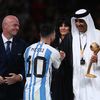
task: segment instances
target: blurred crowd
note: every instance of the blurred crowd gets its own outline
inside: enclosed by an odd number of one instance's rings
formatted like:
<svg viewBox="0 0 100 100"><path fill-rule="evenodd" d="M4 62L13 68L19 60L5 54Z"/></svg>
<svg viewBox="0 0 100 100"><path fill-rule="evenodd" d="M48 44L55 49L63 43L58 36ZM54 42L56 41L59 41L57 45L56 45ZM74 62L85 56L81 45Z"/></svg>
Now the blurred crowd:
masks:
<svg viewBox="0 0 100 100"><path fill-rule="evenodd" d="M1 26L2 20L4 17L5 16L11 14L15 15L19 18L20 22L20 27L21 27L19 32L20 37L22 37L26 42L33 43L37 42L39 39L39 29L38 29L41 22L48 20L53 22L60 16L71 16L73 11L77 9L77 8L82 6L83 7L88 7L90 9L95 21L96 25L97 28L100 29L100 3L95 1L93 6L87 2L86 1L86 0L80 2L79 0L68 0L64 1L60 0L28 0L0 0L0 26ZM0 32L2 32L2 28L0 27Z"/></svg>

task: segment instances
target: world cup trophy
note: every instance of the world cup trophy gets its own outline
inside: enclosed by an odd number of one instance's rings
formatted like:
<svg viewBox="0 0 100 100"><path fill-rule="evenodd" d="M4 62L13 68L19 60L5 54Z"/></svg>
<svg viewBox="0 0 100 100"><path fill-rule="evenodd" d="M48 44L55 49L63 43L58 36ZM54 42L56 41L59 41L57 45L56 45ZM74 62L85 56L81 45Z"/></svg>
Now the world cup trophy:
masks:
<svg viewBox="0 0 100 100"><path fill-rule="evenodd" d="M93 51L94 55L98 55L97 54L100 50L100 46L95 42L94 42L90 45L90 49ZM96 78L96 75L90 73L91 68L92 64L92 62L90 60L88 67L86 77L92 78Z"/></svg>

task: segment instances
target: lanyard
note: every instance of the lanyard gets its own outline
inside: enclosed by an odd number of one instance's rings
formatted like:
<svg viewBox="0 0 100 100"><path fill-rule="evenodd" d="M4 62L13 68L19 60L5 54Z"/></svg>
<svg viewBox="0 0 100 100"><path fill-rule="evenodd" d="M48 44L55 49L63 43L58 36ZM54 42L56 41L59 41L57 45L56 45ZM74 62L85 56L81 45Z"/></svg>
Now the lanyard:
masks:
<svg viewBox="0 0 100 100"><path fill-rule="evenodd" d="M84 45L83 50L82 47L81 37L79 35L80 47L80 53L83 58L83 54L85 49L87 45L87 37L86 39L86 43Z"/></svg>
<svg viewBox="0 0 100 100"><path fill-rule="evenodd" d="M86 40L86 44L85 42L84 46L82 50L82 44L80 36L79 35L80 45L80 53L81 55L80 64L83 65L85 64L85 60L83 56L84 51L87 45L87 37Z"/></svg>

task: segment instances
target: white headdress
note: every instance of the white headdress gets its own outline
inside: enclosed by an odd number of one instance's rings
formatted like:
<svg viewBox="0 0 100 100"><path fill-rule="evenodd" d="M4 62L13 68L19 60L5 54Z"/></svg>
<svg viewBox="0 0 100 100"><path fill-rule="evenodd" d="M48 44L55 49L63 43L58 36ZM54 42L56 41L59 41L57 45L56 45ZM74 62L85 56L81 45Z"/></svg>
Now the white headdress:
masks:
<svg viewBox="0 0 100 100"><path fill-rule="evenodd" d="M90 32L91 35L91 31L94 35L93 31L95 28L93 20L89 12L85 9L81 9L77 11L76 11L74 15L74 17L72 17L71 22L72 31L72 35L74 35L77 30L77 33L79 33L79 32L75 25L75 20L76 18L85 20L86 23L88 28L87 27L87 31L85 31L89 34ZM88 32L89 32L89 33L88 33Z"/></svg>

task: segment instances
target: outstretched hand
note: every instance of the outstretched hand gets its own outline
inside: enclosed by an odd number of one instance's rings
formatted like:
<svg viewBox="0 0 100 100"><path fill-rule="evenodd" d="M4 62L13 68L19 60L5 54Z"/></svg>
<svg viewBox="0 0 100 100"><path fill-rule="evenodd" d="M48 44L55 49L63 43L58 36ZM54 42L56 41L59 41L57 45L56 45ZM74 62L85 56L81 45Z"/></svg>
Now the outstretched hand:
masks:
<svg viewBox="0 0 100 100"><path fill-rule="evenodd" d="M61 60L63 60L64 59L66 55L64 51L60 51Z"/></svg>

